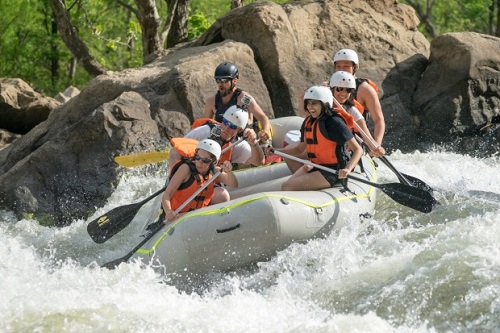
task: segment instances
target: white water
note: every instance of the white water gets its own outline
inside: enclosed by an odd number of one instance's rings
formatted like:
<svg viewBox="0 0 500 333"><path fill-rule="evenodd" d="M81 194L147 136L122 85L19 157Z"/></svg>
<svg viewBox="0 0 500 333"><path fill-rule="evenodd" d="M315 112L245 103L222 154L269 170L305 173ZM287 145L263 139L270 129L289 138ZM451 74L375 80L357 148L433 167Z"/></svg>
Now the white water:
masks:
<svg viewBox="0 0 500 333"><path fill-rule="evenodd" d="M499 158L479 159L442 152L425 153L393 154L388 158L399 170L423 180L437 190L436 197L443 204L428 215L398 205L382 193L378 195L377 210L370 231L359 235L354 228L347 228L327 238L293 245L256 269L214 276L207 280L175 285L150 268L131 262L112 270L100 268L100 264L123 256L137 244L127 243L127 236L142 229L142 221L137 221L103 245L94 244L86 232L86 223L114 207L137 201L162 187L164 175L156 175L146 171L125 177L107 205L86 221L76 221L66 228L44 228L34 220L16 220L11 212L0 211L0 332L350 332L500 332L500 205ZM397 182L396 177L382 164L379 168L380 182Z"/></svg>

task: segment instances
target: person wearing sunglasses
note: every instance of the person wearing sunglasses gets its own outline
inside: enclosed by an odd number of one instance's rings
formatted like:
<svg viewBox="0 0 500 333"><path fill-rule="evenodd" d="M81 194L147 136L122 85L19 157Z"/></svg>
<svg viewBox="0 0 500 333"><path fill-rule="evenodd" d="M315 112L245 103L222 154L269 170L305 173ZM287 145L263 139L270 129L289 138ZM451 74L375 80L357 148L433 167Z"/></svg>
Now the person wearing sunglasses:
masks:
<svg viewBox="0 0 500 333"><path fill-rule="evenodd" d="M170 180L162 198L162 206L166 222L171 221L179 217L174 211L184 203L184 202L206 182L210 180L217 171L222 170L216 181L221 182L235 188L238 188L238 182L232 171L232 165L228 160L217 167L217 163L221 155L221 147L216 141L209 139L204 139L199 142L196 148L194 158L183 158L171 167ZM212 182L196 197L192 200L181 210L180 214L204 207L216 203L213 202L216 192L227 192L223 187L215 187L214 182ZM229 201L229 194L227 193L227 198Z"/></svg>
<svg viewBox="0 0 500 333"><path fill-rule="evenodd" d="M295 191L318 190L334 186L340 180L345 179L350 172L354 169L363 154L363 150L357 142L349 128L352 124L353 120L351 116L345 112L340 114L332 110L333 98L331 90L325 86L313 86L306 90L303 101L305 110L310 114L304 121L301 127L301 137L299 143L282 148L266 149L268 154L278 151L298 157L306 156L312 162L338 171L337 175L309 165L302 165L280 188L285 191Z"/></svg>
<svg viewBox="0 0 500 333"><path fill-rule="evenodd" d="M250 94L236 87L239 77L239 71L236 65L230 62L225 62L218 65L215 70L214 78L218 88L217 93L206 99L204 109L204 118L209 118L214 119L219 122L222 122L225 111L232 106L239 106L249 112L249 119L248 125L258 132L259 139L264 142L270 139L271 127L269 119L255 100ZM254 124L255 119L259 123ZM260 126L261 130L258 129Z"/></svg>
<svg viewBox="0 0 500 333"><path fill-rule="evenodd" d="M227 161L240 167L253 166L258 166L264 164L264 153L260 145L254 130L246 127L248 120L248 113L237 106L232 106L225 112L221 124L210 122L192 129L183 137L197 140L212 139L219 143L223 149L229 147L219 160L219 165ZM212 204L228 201L230 193L222 191L222 187L216 188L214 196L212 200ZM169 164L172 167L180 157L180 155L173 146L170 151ZM235 144L241 136L246 139L236 144Z"/></svg>
<svg viewBox="0 0 500 333"><path fill-rule="evenodd" d="M356 84L356 90L352 93L350 98L353 103L365 118L369 115L373 121L374 127L374 139L378 146L381 147L385 130L385 122L384 117L378 96L378 89L375 83L368 79L356 77L356 72L359 68L359 61L357 53L351 49L342 49L335 53L333 60L335 71L342 71L350 73L354 76ZM381 150L374 152L376 156L381 156L385 154ZM372 150L369 154L373 154Z"/></svg>
<svg viewBox="0 0 500 333"><path fill-rule="evenodd" d="M333 108L338 112L343 112L344 110L352 116L354 120L362 130L362 135L364 140L370 142L375 142L375 140L372 136L368 128L365 120L363 116L355 106L350 97L354 92L356 88L356 84L354 76L351 73L343 71L337 71L330 77L329 85L334 97L342 106L343 110L337 107ZM385 150L382 146L378 146L376 150L373 146L370 152L371 156L379 157L385 155ZM356 127L350 129L359 133Z"/></svg>

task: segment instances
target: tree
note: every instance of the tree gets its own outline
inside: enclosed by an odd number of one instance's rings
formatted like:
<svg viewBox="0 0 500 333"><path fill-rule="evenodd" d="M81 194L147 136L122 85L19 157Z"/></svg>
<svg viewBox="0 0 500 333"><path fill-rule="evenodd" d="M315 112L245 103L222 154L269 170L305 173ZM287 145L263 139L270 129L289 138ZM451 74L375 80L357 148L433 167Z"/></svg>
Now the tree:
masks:
<svg viewBox="0 0 500 333"><path fill-rule="evenodd" d="M402 0L414 8L421 22L419 30L431 39L441 34L452 31L471 31L498 36L500 36L500 0L459 0L455 1L435 0Z"/></svg>
<svg viewBox="0 0 500 333"><path fill-rule="evenodd" d="M64 0L49 0L54 13L55 20L57 23L58 30L65 44L74 56L90 75L95 76L102 74L107 70L97 62L91 54L83 41L79 38L77 30L73 25L65 5Z"/></svg>

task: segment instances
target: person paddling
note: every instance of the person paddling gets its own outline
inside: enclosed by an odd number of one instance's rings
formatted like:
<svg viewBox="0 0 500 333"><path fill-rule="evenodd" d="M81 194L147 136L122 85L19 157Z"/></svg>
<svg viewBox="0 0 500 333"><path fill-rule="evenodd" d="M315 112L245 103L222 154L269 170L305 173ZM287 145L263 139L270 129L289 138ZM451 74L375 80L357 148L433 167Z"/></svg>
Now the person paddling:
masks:
<svg viewBox="0 0 500 333"><path fill-rule="evenodd" d="M162 206L165 217L165 222L171 221L177 218L179 214L207 206L212 203L214 195L214 182L211 182L202 192L177 214L175 210L189 198L195 191L212 178L215 173L222 170L217 180L234 188L238 188L238 182L233 172L231 163L228 161L223 162L220 167L216 165L221 155L221 148L219 144L213 140L209 139L204 139L199 142L196 148L194 158L182 158L171 168L170 181L162 197Z"/></svg>
<svg viewBox="0 0 500 333"><path fill-rule="evenodd" d="M315 86L306 90L304 97L304 107L309 115L304 121L301 127L301 138L299 143L282 148L267 148L269 155L276 151L295 156L302 156L306 155L311 162L324 166L339 171L337 175L309 165L302 165L282 186L281 190L317 190L334 186L340 179L344 179L355 167L363 154L363 150L357 142L349 128L348 124L353 122L352 117L346 113L341 114L332 109L333 97L331 90L325 86ZM352 152L352 157L349 152Z"/></svg>
<svg viewBox="0 0 500 333"><path fill-rule="evenodd" d="M235 63L225 62L218 65L215 69L214 78L218 87L217 93L206 99L204 109L204 117L214 119L219 122L222 122L224 113L229 107L234 106L242 107L250 113L247 125L255 130L258 134L260 141L265 142L271 138L271 127L269 119L257 102L248 92L244 91L237 87L239 76L239 70ZM254 126L254 115L258 122L258 126Z"/></svg>
<svg viewBox="0 0 500 333"><path fill-rule="evenodd" d="M342 105L343 109L352 116L357 125L361 128L362 132L360 134L366 142L375 142L375 139L371 135L363 116L350 98L352 93L355 91L356 87L355 79L353 75L344 71L337 71L330 77L329 86L336 100ZM385 149L381 146L376 149L372 146L370 152L371 156L379 157L385 155ZM352 129L355 132L359 133L356 126ZM339 112L342 112L343 110L335 109Z"/></svg>

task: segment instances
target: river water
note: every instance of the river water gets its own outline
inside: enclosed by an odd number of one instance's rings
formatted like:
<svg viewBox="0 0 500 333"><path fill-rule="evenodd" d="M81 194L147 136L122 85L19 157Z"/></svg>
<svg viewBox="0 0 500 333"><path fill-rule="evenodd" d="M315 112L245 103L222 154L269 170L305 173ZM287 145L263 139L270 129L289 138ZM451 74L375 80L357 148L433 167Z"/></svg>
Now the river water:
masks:
<svg viewBox="0 0 500 333"><path fill-rule="evenodd" d="M154 269L132 261L112 270L100 268L100 264L123 256L135 246L126 239L142 228L141 218L147 215L147 207L141 211L139 218L108 242L100 245L93 243L85 230L88 222L115 207L137 201L162 187L165 174L144 168L126 174L109 202L86 221L79 220L64 228L41 227L36 220L17 220L11 212L0 210L0 332L355 332L500 332L500 206L499 157L480 159L436 150L429 153L393 154L388 158L399 170L422 180L434 188L441 205L427 215L399 205L380 191L370 228L360 233L354 224L324 239L293 245L270 260L248 269L208 277L202 281L174 282ZM379 170L380 182L397 182L395 175L381 163Z"/></svg>

